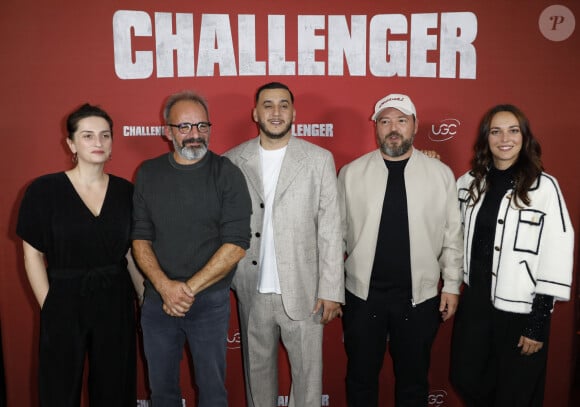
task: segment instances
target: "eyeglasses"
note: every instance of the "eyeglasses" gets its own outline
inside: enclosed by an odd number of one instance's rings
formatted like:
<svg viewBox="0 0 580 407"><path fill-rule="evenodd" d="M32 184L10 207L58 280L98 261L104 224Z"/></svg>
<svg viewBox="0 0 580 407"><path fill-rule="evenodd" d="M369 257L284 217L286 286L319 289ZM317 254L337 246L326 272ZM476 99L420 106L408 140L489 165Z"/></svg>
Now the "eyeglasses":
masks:
<svg viewBox="0 0 580 407"><path fill-rule="evenodd" d="M196 127L199 133L208 133L212 124L209 122L199 122L195 123L183 122L185 123L173 124L168 124L169 127L173 127L178 129L181 134L188 134L192 131L193 127Z"/></svg>

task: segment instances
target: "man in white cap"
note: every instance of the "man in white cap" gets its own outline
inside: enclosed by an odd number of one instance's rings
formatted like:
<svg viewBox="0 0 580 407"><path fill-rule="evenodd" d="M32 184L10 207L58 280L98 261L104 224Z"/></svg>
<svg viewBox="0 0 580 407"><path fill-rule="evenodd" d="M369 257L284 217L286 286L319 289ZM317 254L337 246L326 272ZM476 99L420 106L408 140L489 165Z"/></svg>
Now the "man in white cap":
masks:
<svg viewBox="0 0 580 407"><path fill-rule="evenodd" d="M348 359L346 381L348 407L372 407L378 405L379 376L388 342L395 375L395 406L426 406L429 388L428 377L431 347L440 322L448 320L456 311L462 276L463 245L460 215L454 175L448 167L436 159L428 157L413 147L413 141L418 129L416 109L409 97L401 94L391 94L377 101L372 117L379 149L366 154L342 168L339 175L338 188L345 246L346 294L343 321L345 347ZM441 294L437 289L443 280Z"/></svg>

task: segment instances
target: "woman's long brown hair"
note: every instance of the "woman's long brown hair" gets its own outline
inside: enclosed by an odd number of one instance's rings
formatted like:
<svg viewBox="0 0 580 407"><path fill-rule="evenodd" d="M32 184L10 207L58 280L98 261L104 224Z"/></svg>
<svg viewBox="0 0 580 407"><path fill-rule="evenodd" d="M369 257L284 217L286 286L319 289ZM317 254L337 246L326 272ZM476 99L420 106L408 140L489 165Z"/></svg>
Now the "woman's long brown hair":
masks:
<svg viewBox="0 0 580 407"><path fill-rule="evenodd" d="M475 177L469 188L469 194L473 203L477 203L482 194L489 189L489 185L485 178L493 164L493 156L489 147L489 136L492 119L497 113L504 112L512 113L518 121L522 137L522 147L517 159L513 165L514 171L514 183L515 203L519 206L518 200L527 206L531 203L527 192L543 170L541 158L541 147L533 135L527 117L515 106L508 104L501 104L493 107L485 114L480 124L478 135L474 147L474 156L472 160L471 174Z"/></svg>

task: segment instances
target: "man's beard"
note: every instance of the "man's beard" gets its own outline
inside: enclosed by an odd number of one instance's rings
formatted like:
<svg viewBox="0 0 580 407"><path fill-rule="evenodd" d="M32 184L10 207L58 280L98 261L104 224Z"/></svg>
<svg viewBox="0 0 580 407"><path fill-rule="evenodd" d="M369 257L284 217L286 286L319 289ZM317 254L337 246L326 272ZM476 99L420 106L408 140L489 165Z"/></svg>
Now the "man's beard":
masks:
<svg viewBox="0 0 580 407"><path fill-rule="evenodd" d="M258 124L260 129L268 138L273 139L280 139L284 137L290 130L292 125L292 121L289 123L280 132L276 133L270 132L266 127L266 123L262 121L258 121Z"/></svg>
<svg viewBox="0 0 580 407"><path fill-rule="evenodd" d="M183 144L181 147L175 139L173 139L173 144L176 152L183 158L190 161L199 160L204 157L208 150L208 141L202 138L191 138L183 140ZM197 143L202 144L198 147L187 146L193 143Z"/></svg>
<svg viewBox="0 0 580 407"><path fill-rule="evenodd" d="M401 156L408 152L411 147L413 146L414 136L409 139L405 140L401 134L393 131L386 136L380 144L380 148L381 152L390 157L396 158ZM399 136L402 140L400 145L391 147L389 145L388 138L394 135Z"/></svg>

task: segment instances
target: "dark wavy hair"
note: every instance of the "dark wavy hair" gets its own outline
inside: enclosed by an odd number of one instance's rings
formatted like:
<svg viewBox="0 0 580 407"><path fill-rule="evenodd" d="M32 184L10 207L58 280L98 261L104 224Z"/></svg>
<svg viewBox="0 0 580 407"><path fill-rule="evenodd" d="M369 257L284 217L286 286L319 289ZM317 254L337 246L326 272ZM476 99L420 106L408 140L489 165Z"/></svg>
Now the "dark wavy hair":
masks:
<svg viewBox="0 0 580 407"><path fill-rule="evenodd" d="M515 203L519 206L519 202L529 206L530 202L528 191L543 170L543 165L541 159L541 146L533 135L527 117L515 106L508 104L501 104L493 107L485 114L480 124L477 139L474 146L474 153L471 174L475 177L469 188L469 194L473 203L477 203L483 193L489 189L489 183L485 181L488 173L493 164L493 157L489 147L489 136L492 119L497 113L504 112L512 113L518 121L522 138L522 146L518 158L513 165L514 173L514 183Z"/></svg>

